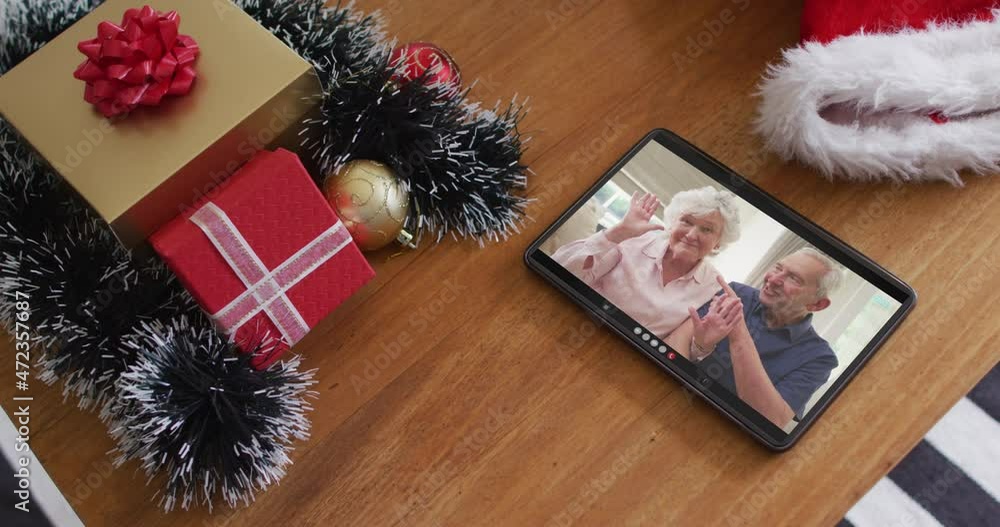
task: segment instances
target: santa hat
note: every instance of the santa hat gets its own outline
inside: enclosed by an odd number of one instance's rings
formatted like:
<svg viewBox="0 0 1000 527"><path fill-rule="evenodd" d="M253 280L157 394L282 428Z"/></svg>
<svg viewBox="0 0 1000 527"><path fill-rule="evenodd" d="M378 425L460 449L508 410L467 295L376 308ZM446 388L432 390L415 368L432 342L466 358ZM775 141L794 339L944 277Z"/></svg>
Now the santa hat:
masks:
<svg viewBox="0 0 1000 527"><path fill-rule="evenodd" d="M961 186L960 169L981 173L1000 172L1000 14L995 0L806 0L802 15L802 45L785 51L781 63L770 66L760 89L762 100L757 127L769 147L787 159L795 158L820 170L826 177L845 177L852 180L945 181Z"/></svg>

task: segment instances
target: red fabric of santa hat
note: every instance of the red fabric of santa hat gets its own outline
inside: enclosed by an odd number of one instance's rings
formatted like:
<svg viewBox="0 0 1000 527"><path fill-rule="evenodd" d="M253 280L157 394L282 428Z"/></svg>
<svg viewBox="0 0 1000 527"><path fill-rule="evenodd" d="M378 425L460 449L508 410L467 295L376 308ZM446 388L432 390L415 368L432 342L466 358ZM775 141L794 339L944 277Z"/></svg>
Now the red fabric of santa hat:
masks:
<svg viewBox="0 0 1000 527"><path fill-rule="evenodd" d="M802 44L784 52L782 62L770 66L760 88L762 101L756 127L769 147L786 159L797 159L820 170L825 176L867 181L885 180L918 181L944 180L960 186L959 170L983 173L1000 173L1000 11L995 0L805 0L802 21Z"/></svg>

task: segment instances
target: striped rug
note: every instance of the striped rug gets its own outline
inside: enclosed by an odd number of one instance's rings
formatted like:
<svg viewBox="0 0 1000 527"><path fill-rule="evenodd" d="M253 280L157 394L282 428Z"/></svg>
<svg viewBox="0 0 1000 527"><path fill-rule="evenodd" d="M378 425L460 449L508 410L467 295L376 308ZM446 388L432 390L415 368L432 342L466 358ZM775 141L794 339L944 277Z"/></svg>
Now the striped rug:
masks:
<svg viewBox="0 0 1000 527"><path fill-rule="evenodd" d="M968 396L962 399L892 471L872 488L848 513L837 527L945 527L1000 526L1000 404L1000 366L996 366Z"/></svg>

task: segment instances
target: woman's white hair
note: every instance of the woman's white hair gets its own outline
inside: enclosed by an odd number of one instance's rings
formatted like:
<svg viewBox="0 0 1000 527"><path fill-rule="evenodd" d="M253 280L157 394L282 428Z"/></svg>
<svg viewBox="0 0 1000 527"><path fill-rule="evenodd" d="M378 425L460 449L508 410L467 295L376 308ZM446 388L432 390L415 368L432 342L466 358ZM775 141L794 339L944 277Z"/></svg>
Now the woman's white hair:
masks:
<svg viewBox="0 0 1000 527"><path fill-rule="evenodd" d="M739 239L741 232L740 219L736 196L730 192L707 186L701 188L683 191L674 195L664 212L663 221L668 231L672 229L675 223L685 214L691 214L697 216L703 216L718 210L724 221L718 248L713 250L711 254L716 254L732 243Z"/></svg>

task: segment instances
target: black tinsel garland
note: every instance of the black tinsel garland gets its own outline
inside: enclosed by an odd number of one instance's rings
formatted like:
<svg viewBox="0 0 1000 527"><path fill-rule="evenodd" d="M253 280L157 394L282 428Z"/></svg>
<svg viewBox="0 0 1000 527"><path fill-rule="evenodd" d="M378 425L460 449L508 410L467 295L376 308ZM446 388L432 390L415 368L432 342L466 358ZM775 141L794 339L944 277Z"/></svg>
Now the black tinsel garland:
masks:
<svg viewBox="0 0 1000 527"><path fill-rule="evenodd" d="M29 293L38 377L61 382L65 394L74 396L82 407L99 409L119 447L119 464L137 458L152 479L165 482L160 501L166 510L221 499L229 504L244 503L283 475L293 439L305 439L308 428L306 396L313 372L299 372L297 357L258 372L219 334L161 262L117 247L109 229L25 143L7 123L0 119L0 323L10 329L14 320L14 293ZM520 162L523 142L517 127L524 113L520 105L485 112L464 101L468 92L417 82L402 86L387 82L394 74L381 19L346 7L324 7L324 0L234 0L236 4L315 66L324 90L321 118L309 122L302 154L312 154L312 161L329 172L355 157L386 161L397 170L415 200L407 227L433 232L439 240L446 233L483 240L503 237L516 230L526 201L510 192L524 186L527 169ZM102 2L97 0L0 0L0 74L4 73Z"/></svg>
<svg viewBox="0 0 1000 527"><path fill-rule="evenodd" d="M313 383L314 370L299 372L299 358L279 362L265 371L254 371L249 364L250 354L238 354L230 342L210 328L191 326L185 317L178 317L170 325L144 324L127 345L138 357L121 376L120 393L110 407L115 416L110 432L120 445L116 466L137 458L150 478L163 477L166 485L160 496L160 503L167 511L178 505L186 509L195 502L212 507L213 498L220 496L230 506L250 503L255 493L273 485L284 476L292 441L308 439L309 423L305 415L311 408L305 398L315 394L307 390Z"/></svg>
<svg viewBox="0 0 1000 527"><path fill-rule="evenodd" d="M412 204L406 227L420 233L426 229L436 234L438 242L445 234L497 241L516 231L524 215L527 199L511 194L512 189L525 188L527 167L520 163L523 146L517 127L524 115L523 107L513 103L504 110L485 111L464 101L466 93L451 85L426 83L423 78L403 84L393 81L401 65L390 64L391 49L380 47L348 71L339 72L320 104L320 116L306 121L304 149L311 154L323 174L333 172L352 159L373 159L382 161L393 167L410 193Z"/></svg>
<svg viewBox="0 0 1000 527"><path fill-rule="evenodd" d="M341 74L353 72L358 64L363 64L374 50L384 46L385 36L382 26L383 22L378 14L359 14L348 8L327 8L325 0L234 0L242 9L313 65L324 88L330 87L332 79Z"/></svg>
<svg viewBox="0 0 1000 527"><path fill-rule="evenodd" d="M0 26L3 30L0 34L0 76L60 33L66 28L101 4L103 0L31 0L24 2L12 0L3 0L0 4Z"/></svg>
<svg viewBox="0 0 1000 527"><path fill-rule="evenodd" d="M107 230L100 227L98 220L84 217L71 219L57 234L44 233L39 239L27 238L17 258L5 258L0 264L0 275L29 298L32 335L39 344L36 377L49 384L61 379L65 395L74 394L82 408L103 407L113 395L114 384L132 359L121 346L122 339L143 321L166 320L178 314L198 313L197 306L160 261L134 259L112 239Z"/></svg>

